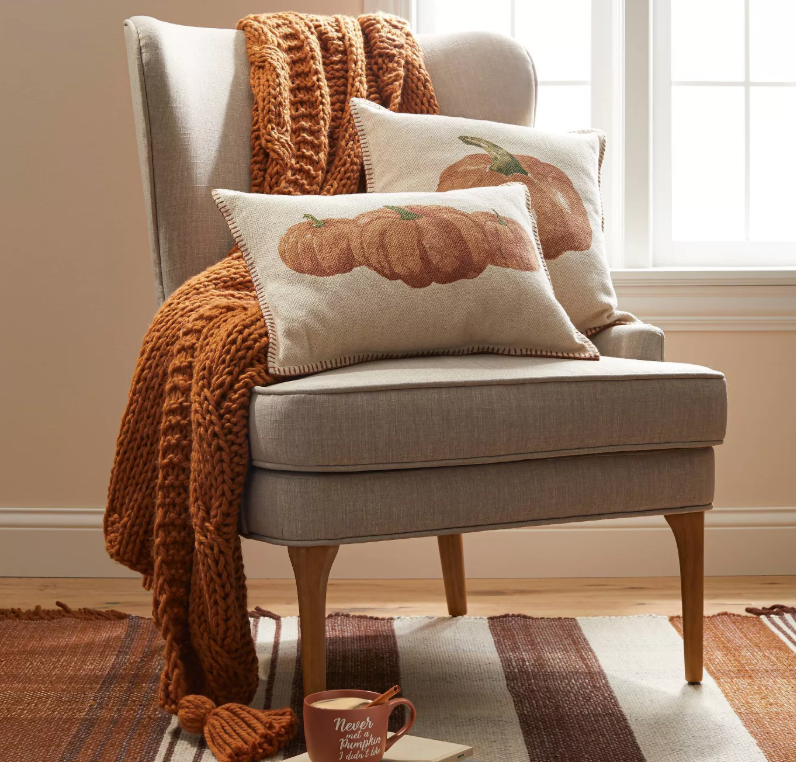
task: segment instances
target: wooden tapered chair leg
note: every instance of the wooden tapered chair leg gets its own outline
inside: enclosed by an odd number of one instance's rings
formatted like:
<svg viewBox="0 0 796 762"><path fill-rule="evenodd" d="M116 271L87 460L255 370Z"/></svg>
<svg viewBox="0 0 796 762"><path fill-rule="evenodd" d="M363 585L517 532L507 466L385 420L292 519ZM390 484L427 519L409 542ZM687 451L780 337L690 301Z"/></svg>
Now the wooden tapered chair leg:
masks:
<svg viewBox="0 0 796 762"><path fill-rule="evenodd" d="M310 547L289 547L288 552L293 567L298 596L304 695L326 690L326 599L328 576L340 546L312 546Z"/></svg>
<svg viewBox="0 0 796 762"><path fill-rule="evenodd" d="M448 610L451 616L462 616L467 614L467 606L463 546L463 538L461 534L437 536L438 541L443 577Z"/></svg>
<svg viewBox="0 0 796 762"><path fill-rule="evenodd" d="M678 550L680 568L685 666L685 675L688 683L701 683L703 676L703 624L704 602L704 512L699 512L666 515L665 518L674 534Z"/></svg>

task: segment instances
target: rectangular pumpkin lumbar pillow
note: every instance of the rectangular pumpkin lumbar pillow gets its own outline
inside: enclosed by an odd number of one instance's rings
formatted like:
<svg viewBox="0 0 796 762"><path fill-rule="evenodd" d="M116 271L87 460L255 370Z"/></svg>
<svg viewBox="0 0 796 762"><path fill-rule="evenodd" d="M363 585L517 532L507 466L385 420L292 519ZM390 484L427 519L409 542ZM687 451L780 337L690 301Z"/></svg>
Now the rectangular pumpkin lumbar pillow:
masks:
<svg viewBox="0 0 796 762"><path fill-rule="evenodd" d="M273 196L218 190L212 192L248 265L269 331L269 371L277 375L303 374L380 358L430 354L462 354L482 352L598 360L598 350L575 328L556 299L540 251L525 186L513 185L438 193L364 194L345 196Z"/></svg>
<svg viewBox="0 0 796 762"><path fill-rule="evenodd" d="M605 146L604 134L596 129L575 133L541 131L533 128L454 117L397 114L365 100L352 98L351 104L362 147L369 192L442 191L465 188L496 186L511 182L522 182L529 190L542 248L556 295L578 329L589 336L611 325L638 321L631 314L619 311L605 253L600 188L600 172Z"/></svg>

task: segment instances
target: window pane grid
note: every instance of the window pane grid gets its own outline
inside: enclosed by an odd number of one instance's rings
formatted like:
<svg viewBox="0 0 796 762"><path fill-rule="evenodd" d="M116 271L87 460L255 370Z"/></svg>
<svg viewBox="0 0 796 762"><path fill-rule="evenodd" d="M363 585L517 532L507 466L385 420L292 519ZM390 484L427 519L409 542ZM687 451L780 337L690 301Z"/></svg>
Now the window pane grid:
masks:
<svg viewBox="0 0 796 762"><path fill-rule="evenodd" d="M543 129L582 129L592 125L591 68L592 0L556 0L555 4L546 0L491 0L488 6L481 0L423 0L418 5L418 27L421 32L442 33L471 29L499 31L512 36L532 51L538 75L539 95L536 120L536 126Z"/></svg>
<svg viewBox="0 0 796 762"><path fill-rule="evenodd" d="M495 31L512 36L532 54L538 80L535 126L544 130L567 131L598 127L606 133L609 147L602 168L602 182L606 240L612 264L620 267L624 262L625 201L624 196L624 90L620 81L624 58L624 0L458 0L415 0L416 30L420 33L447 33L472 30Z"/></svg>
<svg viewBox="0 0 796 762"><path fill-rule="evenodd" d="M671 72L672 115L672 182L671 186L672 242L720 240L739 240L738 219L731 221L732 210L727 208L724 225L709 197L721 197L729 184L741 190L732 179L732 166L743 173L742 242L792 240L796 237L777 222L777 216L769 213L767 226L761 223L772 208L787 206L781 197L783 193L793 193L781 183L772 193L769 186L779 180L771 165L771 157L766 161L755 160L755 155L771 154L770 143L778 138L779 147L790 142L761 120L755 121L755 114L763 102L753 93L768 93L776 99L778 90L784 99L781 103L768 102L769 111L775 114L777 108L785 112L794 107L789 94L796 85L796 79L778 76L775 53L767 56L765 72L777 79L751 79L752 40L751 5L757 0L734 0L719 5L719 0L703 0L698 4L672 0ZM743 146L730 151L726 145L724 162L728 164L728 175L718 161L710 161L711 143L709 136L699 134L699 124L691 130L683 128L688 116L679 112L688 102L693 113L697 113L701 99L720 104L719 93L733 90L743 93ZM687 48L687 35L698 35L699 22L715 18L718 10L724 10L727 29L719 55L710 60ZM739 52L726 44L728 37L742 44L743 77L699 78L689 75L701 73L721 74L738 70ZM726 140L731 124L716 125L716 140ZM706 188L701 199L689 193L689 184L696 182ZM796 161L792 155L779 158L787 168ZM752 134L753 124L760 124L754 129L766 137L756 140ZM716 57L724 58L724 70L715 68ZM759 34L756 42L758 51L765 41ZM690 91L697 100L682 98ZM761 5L757 1L756 13L761 16ZM730 157L742 153L735 164ZM740 202L739 196L730 194L735 200L733 204ZM694 147L701 136L703 145Z"/></svg>

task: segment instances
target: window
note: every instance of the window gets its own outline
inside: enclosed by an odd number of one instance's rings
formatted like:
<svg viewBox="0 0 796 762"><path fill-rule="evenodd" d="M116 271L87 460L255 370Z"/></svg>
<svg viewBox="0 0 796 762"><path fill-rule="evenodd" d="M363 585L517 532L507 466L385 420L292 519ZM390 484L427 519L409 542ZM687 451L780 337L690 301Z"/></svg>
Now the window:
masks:
<svg viewBox="0 0 796 762"><path fill-rule="evenodd" d="M540 86L536 126L551 129L581 129L592 125L591 0L525 0L518 2L511 0L489 0L487 13L484 0L419 0L417 15L417 30L423 32L450 32L476 30L500 32L517 38L533 55Z"/></svg>
<svg viewBox="0 0 796 762"><path fill-rule="evenodd" d="M540 83L536 127L571 130L595 125L606 132L609 144L603 169L607 248L614 267L759 267L796 266L796 139L792 138L796 115L796 0L398 0L419 33L489 30L510 34L523 43L533 55Z"/></svg>
<svg viewBox="0 0 796 762"><path fill-rule="evenodd" d="M619 3L615 0L490 0L416 0L415 29L421 33L447 33L472 30L500 32L515 37L532 53L539 81L538 101L535 126L546 129L576 130L595 126L607 132L607 147L602 176L607 249L615 266L621 266L621 183L615 182L621 172L622 152L614 150L622 130L613 73L617 38L613 16Z"/></svg>
<svg viewBox="0 0 796 762"><path fill-rule="evenodd" d="M654 264L666 266L771 266L796 264L796 183L796 145L792 124L796 123L796 56L791 39L796 31L796 3L791 0L656 0L653 23L654 57L653 118L654 151L653 172L654 199L653 204Z"/></svg>

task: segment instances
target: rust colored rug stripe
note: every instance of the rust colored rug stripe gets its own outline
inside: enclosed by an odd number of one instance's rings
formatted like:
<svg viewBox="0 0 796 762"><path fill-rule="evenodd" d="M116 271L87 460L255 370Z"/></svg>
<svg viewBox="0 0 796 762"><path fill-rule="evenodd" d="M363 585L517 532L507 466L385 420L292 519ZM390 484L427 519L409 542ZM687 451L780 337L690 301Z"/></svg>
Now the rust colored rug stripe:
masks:
<svg viewBox="0 0 796 762"><path fill-rule="evenodd" d="M156 698L159 672L162 668L162 645L150 620L133 617L92 619L56 616L25 620L3 619L0 625L0 759L18 762L40 762L44 760L63 762L120 762L130 760L145 762L153 760L170 720L157 706Z"/></svg>
<svg viewBox="0 0 796 762"><path fill-rule="evenodd" d="M786 645L796 651L796 607L790 607L782 605L778 605L761 609L750 607L746 609L747 612L759 616L764 623L775 633L781 638Z"/></svg>
<svg viewBox="0 0 796 762"><path fill-rule="evenodd" d="M65 754L61 762L97 762L102 759L119 760L127 758L142 759L149 740L150 732L161 727L161 721L168 721L162 712L152 713L151 704L156 703L159 680L156 676L161 662L161 640L148 620L129 619L129 629L132 642L123 642L119 651L119 657L94 702L91 720L75 738L79 743L80 752L69 756Z"/></svg>
<svg viewBox="0 0 796 762"><path fill-rule="evenodd" d="M787 645L759 619L747 616L725 614L705 618L705 668L713 677L734 710L770 762L794 762L796 758L796 652ZM682 636L682 623L679 617L670 621Z"/></svg>
<svg viewBox="0 0 796 762"><path fill-rule="evenodd" d="M490 617L490 628L520 723L530 761L566 760L570 762L644 762L645 758L600 666L576 619L541 619L522 616Z"/></svg>

